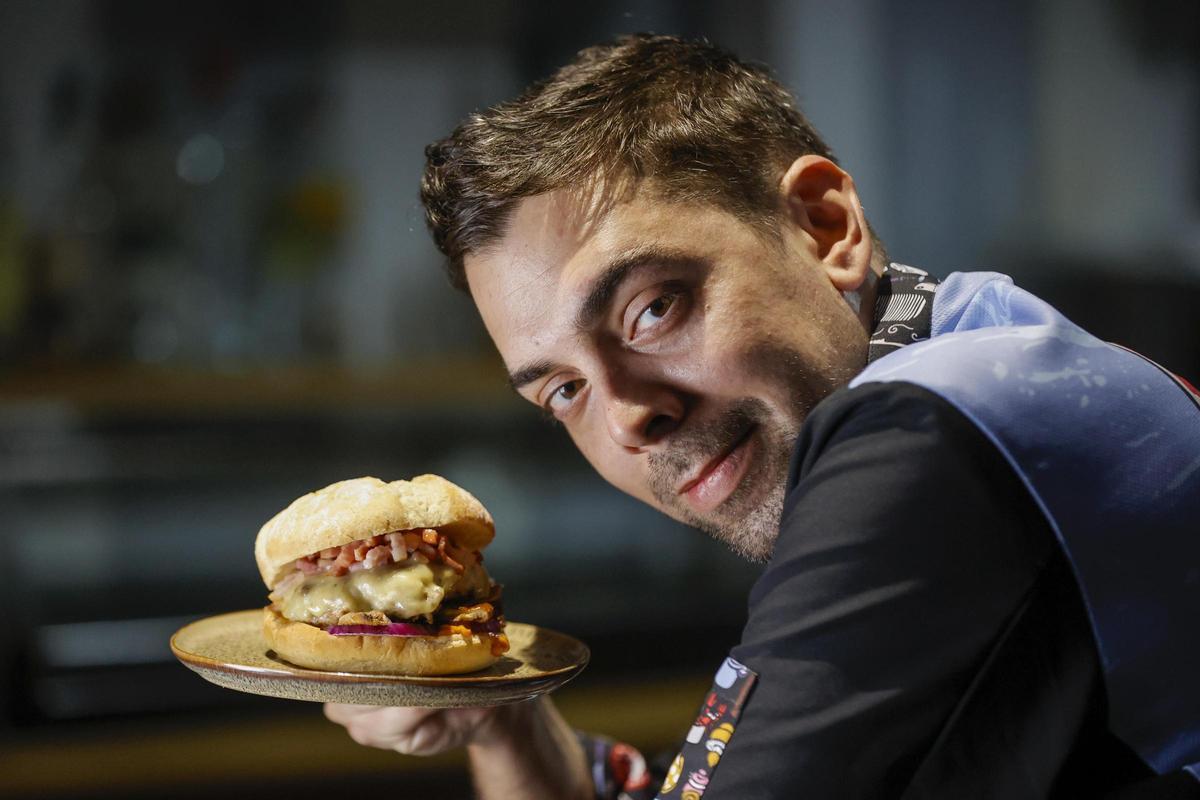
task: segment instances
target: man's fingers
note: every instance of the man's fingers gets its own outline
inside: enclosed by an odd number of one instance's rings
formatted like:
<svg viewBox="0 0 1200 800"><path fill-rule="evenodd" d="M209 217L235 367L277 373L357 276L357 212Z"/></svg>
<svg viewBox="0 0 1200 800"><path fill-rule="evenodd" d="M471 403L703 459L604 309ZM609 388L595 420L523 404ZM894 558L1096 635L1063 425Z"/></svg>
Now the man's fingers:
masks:
<svg viewBox="0 0 1200 800"><path fill-rule="evenodd" d="M431 708L399 707L391 707L329 703L325 705L324 712L327 718L340 724L344 724L353 719L375 718L388 721L397 724L414 724L438 710Z"/></svg>
<svg viewBox="0 0 1200 800"><path fill-rule="evenodd" d="M331 721L343 725L354 740L361 744L390 749L400 743L407 743L422 726L427 724L430 717L438 713L440 709L366 706L330 703L325 706L324 713Z"/></svg>
<svg viewBox="0 0 1200 800"><path fill-rule="evenodd" d="M441 751L447 747L447 738L446 721L444 715L427 719L418 727L414 729L404 742L396 743L403 747L402 752L411 755L430 755Z"/></svg>
<svg viewBox="0 0 1200 800"><path fill-rule="evenodd" d="M327 718L332 721L341 724L345 724L350 720L354 718L366 715L379 710L379 707L375 706L344 704L334 703L326 703L324 707L324 713Z"/></svg>
<svg viewBox="0 0 1200 800"><path fill-rule="evenodd" d="M411 731L407 730L397 731L379 727L373 724L371 718L352 720L345 728L350 738L360 745L388 750L398 750L402 752L406 752L402 747L411 736Z"/></svg>
<svg viewBox="0 0 1200 800"><path fill-rule="evenodd" d="M349 718L343 724L349 736L360 745L392 750L411 755L426 755L440 752L448 747L445 736L446 728L438 709L413 709L385 708L372 713Z"/></svg>
<svg viewBox="0 0 1200 800"><path fill-rule="evenodd" d="M345 727L351 738L359 744L391 750L410 755L430 755L467 744L487 728L486 722L495 715L495 709L485 708L453 709L366 706L331 703L325 706L324 713L332 721Z"/></svg>

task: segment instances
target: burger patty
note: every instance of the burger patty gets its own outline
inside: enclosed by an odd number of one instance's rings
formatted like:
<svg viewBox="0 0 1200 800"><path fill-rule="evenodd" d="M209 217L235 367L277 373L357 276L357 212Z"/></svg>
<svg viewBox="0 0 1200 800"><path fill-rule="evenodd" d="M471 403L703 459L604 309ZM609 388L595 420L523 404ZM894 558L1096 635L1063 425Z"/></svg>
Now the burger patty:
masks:
<svg viewBox="0 0 1200 800"><path fill-rule="evenodd" d="M492 585L485 569L477 562L469 564L461 573L445 563L422 563L409 560L396 564L390 564L337 576L332 574L312 575L290 583L283 591L272 595L276 608L288 620L322 626L334 625L346 613L380 611L397 620L432 619L432 615L445 600L453 598L463 604L485 600L492 594Z"/></svg>

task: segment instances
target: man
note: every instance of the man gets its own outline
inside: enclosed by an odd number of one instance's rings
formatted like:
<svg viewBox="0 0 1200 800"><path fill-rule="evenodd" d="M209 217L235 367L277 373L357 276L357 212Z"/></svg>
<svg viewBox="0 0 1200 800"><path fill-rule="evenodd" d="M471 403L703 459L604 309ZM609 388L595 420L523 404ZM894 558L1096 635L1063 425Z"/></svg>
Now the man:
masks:
<svg viewBox="0 0 1200 800"><path fill-rule="evenodd" d="M1183 767L1200 762L1200 711L1191 682L1200 658L1187 636L1200 579L1192 530L1200 510L1200 413L1186 388L1142 358L1100 343L997 274L954 275L941 285L920 270L888 264L848 176L776 81L707 44L640 35L582 52L573 63L513 101L468 118L450 137L429 147L422 195L431 229L456 285L470 292L520 394L562 423L589 463L618 488L768 564L753 592L743 640L723 667L660 791L668 797L984 797L1197 796L1200 786ZM570 731L548 699L494 710L432 711L328 706L327 714L363 743L422 755L465 744L483 797L653 796L634 753Z"/></svg>

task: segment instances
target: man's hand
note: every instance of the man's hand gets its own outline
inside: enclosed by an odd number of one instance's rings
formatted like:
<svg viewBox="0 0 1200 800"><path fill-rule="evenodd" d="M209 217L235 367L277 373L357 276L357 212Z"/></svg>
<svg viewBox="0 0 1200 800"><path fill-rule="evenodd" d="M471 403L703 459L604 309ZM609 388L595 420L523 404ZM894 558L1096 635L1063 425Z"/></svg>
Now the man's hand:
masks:
<svg viewBox="0 0 1200 800"><path fill-rule="evenodd" d="M325 705L325 716L344 727L357 743L410 755L433 755L466 745L479 797L512 800L523 798L591 798L594 792L583 751L575 735L548 698L544 698L493 708L444 709L396 708L334 704Z"/></svg>
<svg viewBox="0 0 1200 800"><path fill-rule="evenodd" d="M497 708L444 709L382 707L339 704L325 704L325 714L328 719L344 726L352 739L362 745L391 750L407 755L426 756L436 754L477 742L483 742L495 735Z"/></svg>

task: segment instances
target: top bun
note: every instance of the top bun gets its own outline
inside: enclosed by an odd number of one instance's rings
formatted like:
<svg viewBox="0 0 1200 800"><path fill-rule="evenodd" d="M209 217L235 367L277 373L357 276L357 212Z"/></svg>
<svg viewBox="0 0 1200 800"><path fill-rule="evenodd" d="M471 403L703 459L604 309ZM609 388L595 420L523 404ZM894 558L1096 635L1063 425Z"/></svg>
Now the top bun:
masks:
<svg viewBox="0 0 1200 800"><path fill-rule="evenodd" d="M273 588L295 560L325 549L395 531L428 528L438 529L463 549L478 550L490 543L494 536L494 523L489 513L475 497L455 484L439 476L426 474L408 481L400 480L387 483L371 476L338 482L299 498L261 527L256 541L255 556L261 576L268 588Z"/></svg>

